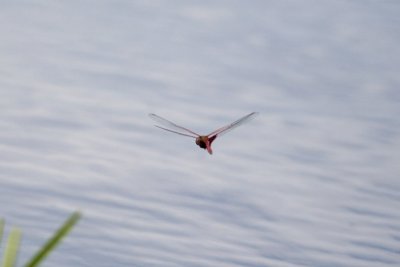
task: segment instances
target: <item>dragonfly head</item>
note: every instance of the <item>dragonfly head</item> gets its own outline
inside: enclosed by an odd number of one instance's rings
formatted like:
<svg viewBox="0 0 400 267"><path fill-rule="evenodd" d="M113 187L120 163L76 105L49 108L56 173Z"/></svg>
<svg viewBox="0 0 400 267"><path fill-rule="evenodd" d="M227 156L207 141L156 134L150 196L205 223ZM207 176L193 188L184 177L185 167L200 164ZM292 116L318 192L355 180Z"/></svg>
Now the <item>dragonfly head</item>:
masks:
<svg viewBox="0 0 400 267"><path fill-rule="evenodd" d="M196 141L195 141L198 146L204 149L206 149L207 146L206 143L208 140L207 136L200 136L196 138Z"/></svg>
<svg viewBox="0 0 400 267"><path fill-rule="evenodd" d="M207 150L209 154L212 154L211 144L215 137L210 139L209 140L208 136L200 136L196 138L196 144L200 147Z"/></svg>

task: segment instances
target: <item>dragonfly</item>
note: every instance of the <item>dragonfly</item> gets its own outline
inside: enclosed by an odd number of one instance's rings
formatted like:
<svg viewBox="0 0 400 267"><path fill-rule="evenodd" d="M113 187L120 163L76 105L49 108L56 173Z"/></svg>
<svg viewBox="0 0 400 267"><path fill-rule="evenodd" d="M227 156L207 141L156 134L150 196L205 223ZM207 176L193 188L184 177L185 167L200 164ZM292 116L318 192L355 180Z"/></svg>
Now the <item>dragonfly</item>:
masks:
<svg viewBox="0 0 400 267"><path fill-rule="evenodd" d="M201 135L195 132L184 127L178 125L172 122L153 113L148 114L151 118L162 126L156 125L155 126L166 131L188 137L195 138L195 143L201 148L207 150L210 155L213 153L211 146L212 142L218 137L230 131L248 121L253 118L259 113L255 112L252 112L229 124L215 130L207 135Z"/></svg>

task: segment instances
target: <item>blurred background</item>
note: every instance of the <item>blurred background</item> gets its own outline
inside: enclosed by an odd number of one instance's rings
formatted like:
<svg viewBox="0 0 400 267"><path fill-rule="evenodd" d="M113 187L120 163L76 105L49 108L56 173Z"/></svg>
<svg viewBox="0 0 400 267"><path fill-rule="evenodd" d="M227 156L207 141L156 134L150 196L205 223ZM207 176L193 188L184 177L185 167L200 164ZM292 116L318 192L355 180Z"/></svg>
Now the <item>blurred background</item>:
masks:
<svg viewBox="0 0 400 267"><path fill-rule="evenodd" d="M4 1L0 10L0 217L24 230L19 263L25 262L61 224L72 211L81 210L84 217L43 266L360 266L398 266L400 262L400 89L399 63L400 59L400 3L396 1L181 1L177 0L165 1L58 1L39 0L35 1ZM212 156L197 147L192 139L165 132L154 127L147 113L155 113L202 134L206 134L253 111L261 113L255 119L214 141Z"/></svg>

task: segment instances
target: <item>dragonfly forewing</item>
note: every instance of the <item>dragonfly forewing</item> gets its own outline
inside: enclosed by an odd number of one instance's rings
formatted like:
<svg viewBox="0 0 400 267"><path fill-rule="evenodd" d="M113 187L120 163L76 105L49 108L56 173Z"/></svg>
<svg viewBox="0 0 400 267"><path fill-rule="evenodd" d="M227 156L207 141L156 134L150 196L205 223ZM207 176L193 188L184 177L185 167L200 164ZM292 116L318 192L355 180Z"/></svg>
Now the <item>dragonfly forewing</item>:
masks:
<svg viewBox="0 0 400 267"><path fill-rule="evenodd" d="M259 112L253 112L235 121L228 125L222 127L212 132L207 136L209 137L218 136L222 134L224 134L247 122L254 118L258 113Z"/></svg>
<svg viewBox="0 0 400 267"><path fill-rule="evenodd" d="M155 126L161 129L178 134L185 136L192 137L196 138L196 137L200 136L200 135L184 127L178 125L174 123L155 114L152 113L148 115L152 118L152 119L165 127L163 127L156 125Z"/></svg>

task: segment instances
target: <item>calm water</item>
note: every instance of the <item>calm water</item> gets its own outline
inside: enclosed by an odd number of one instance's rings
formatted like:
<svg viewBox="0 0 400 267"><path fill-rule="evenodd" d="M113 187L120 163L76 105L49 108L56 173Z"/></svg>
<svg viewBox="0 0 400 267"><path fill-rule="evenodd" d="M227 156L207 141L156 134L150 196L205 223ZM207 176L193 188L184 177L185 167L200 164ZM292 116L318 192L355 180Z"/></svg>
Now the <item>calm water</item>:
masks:
<svg viewBox="0 0 400 267"><path fill-rule="evenodd" d="M32 1L3 3L0 14L0 216L7 220L7 233L13 224L25 231L18 265L23 264L72 211L81 210L85 217L42 266L400 266L400 135L399 20L400 3L396 1L334 1L322 4L318 1L126 1ZM201 133L207 133L252 111L261 112L256 119L215 141L212 157L197 147L191 139L167 133L155 128L147 114L153 112Z"/></svg>

